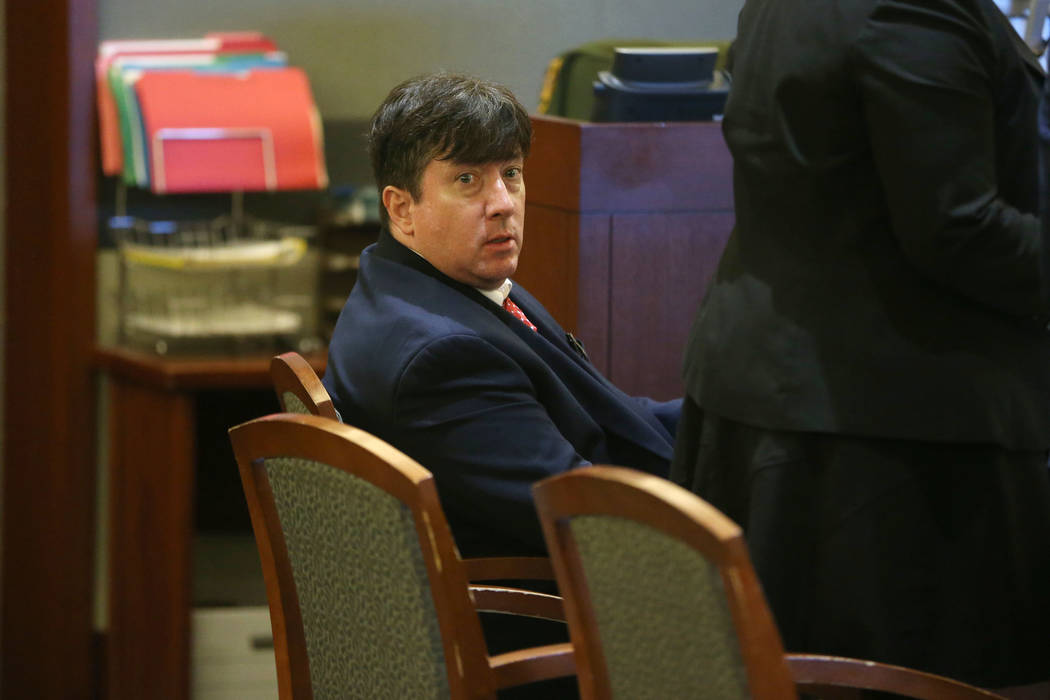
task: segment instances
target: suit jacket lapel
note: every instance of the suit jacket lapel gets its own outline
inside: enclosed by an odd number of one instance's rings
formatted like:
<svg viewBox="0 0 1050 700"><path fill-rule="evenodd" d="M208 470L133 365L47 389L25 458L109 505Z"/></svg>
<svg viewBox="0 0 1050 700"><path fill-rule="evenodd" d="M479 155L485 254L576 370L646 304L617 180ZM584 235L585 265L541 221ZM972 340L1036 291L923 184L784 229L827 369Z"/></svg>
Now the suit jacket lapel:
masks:
<svg viewBox="0 0 1050 700"><path fill-rule="evenodd" d="M565 332L551 315L530 295L517 286L511 293L512 299L539 330L534 332L508 313L513 331L559 375L589 412L605 429L665 459L670 459L673 448L673 439L655 417L637 409L637 402L609 381L585 358L569 345Z"/></svg>

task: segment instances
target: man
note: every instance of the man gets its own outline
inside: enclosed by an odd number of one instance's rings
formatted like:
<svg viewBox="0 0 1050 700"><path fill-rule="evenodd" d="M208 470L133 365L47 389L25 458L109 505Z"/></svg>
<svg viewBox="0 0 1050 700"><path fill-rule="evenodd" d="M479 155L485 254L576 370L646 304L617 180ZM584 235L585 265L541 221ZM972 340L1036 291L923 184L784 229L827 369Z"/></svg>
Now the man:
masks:
<svg viewBox="0 0 1050 700"><path fill-rule="evenodd" d="M1050 442L1050 336L1040 288L1035 116L1042 70L991 0L748 0L741 11L731 65L733 83L722 128L733 155L737 223L690 337L685 366L687 397L671 476L743 524L757 570L789 650L856 656L913 666L996 688L1050 679L1050 491L1045 454Z"/></svg>
<svg viewBox="0 0 1050 700"><path fill-rule="evenodd" d="M586 463L619 463L666 476L681 401L662 404L624 395L596 371L578 345L531 295L511 281L524 240L525 159L531 144L531 124L526 111L506 88L468 77L442 74L410 80L394 89L372 118L369 147L385 225L377 243L362 254L358 279L334 330L324 383L343 419L388 441L432 471L456 541L464 556L542 554L546 550L530 496L535 481Z"/></svg>

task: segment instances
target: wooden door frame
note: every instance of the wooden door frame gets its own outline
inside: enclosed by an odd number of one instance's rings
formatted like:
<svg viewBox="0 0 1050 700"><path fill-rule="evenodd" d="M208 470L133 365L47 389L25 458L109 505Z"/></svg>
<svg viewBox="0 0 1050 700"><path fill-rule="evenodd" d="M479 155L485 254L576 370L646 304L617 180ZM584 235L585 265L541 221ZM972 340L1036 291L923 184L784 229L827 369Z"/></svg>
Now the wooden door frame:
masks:
<svg viewBox="0 0 1050 700"><path fill-rule="evenodd" d="M95 333L96 175L93 62L97 43L97 0L5 1L5 27L5 308L2 568L0 572L0 693L7 697L90 698L96 693L98 664L92 630L96 493L96 394L91 362Z"/></svg>

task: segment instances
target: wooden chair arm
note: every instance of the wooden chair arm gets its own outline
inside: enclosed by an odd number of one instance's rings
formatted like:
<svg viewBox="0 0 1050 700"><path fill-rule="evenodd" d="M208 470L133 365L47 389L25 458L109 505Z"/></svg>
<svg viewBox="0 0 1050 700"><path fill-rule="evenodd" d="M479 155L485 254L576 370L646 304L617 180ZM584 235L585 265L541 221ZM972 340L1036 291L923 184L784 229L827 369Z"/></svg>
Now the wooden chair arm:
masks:
<svg viewBox="0 0 1050 700"><path fill-rule="evenodd" d="M870 661L839 657L817 655L789 654L785 658L800 693L808 693L824 698L860 697L848 693L848 689L878 690L902 695L920 700L988 700L996 698L1004 700L1001 696L984 689L945 677L908 668Z"/></svg>
<svg viewBox="0 0 1050 700"><path fill-rule="evenodd" d="M546 619L564 622L566 620L562 597L517 588L471 585L470 592L477 612L492 612L512 614Z"/></svg>
<svg viewBox="0 0 1050 700"><path fill-rule="evenodd" d="M544 557L482 557L463 560L467 575L468 581L511 580L515 579L536 580L554 580L554 573L548 558Z"/></svg>
<svg viewBox="0 0 1050 700"><path fill-rule="evenodd" d="M489 664L495 675L497 688L501 689L539 681L575 675L576 670L572 645L566 642L558 644L526 648L489 657Z"/></svg>

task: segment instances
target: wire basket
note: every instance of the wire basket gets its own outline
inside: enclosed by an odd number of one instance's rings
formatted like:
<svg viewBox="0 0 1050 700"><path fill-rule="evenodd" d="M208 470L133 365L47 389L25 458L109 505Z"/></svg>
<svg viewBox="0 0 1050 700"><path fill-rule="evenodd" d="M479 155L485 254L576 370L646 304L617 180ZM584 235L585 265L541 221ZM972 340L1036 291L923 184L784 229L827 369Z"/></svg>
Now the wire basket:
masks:
<svg viewBox="0 0 1050 700"><path fill-rule="evenodd" d="M119 251L118 342L164 354L199 354L266 352L291 349L307 352L318 349L317 312L318 259L313 241L316 231L311 227L282 226L270 222L237 220L225 216L211 221L145 221L131 217L114 217L109 227Z"/></svg>

